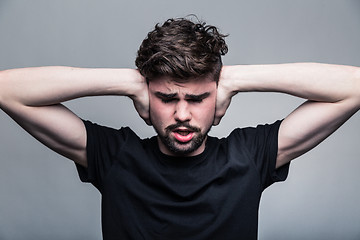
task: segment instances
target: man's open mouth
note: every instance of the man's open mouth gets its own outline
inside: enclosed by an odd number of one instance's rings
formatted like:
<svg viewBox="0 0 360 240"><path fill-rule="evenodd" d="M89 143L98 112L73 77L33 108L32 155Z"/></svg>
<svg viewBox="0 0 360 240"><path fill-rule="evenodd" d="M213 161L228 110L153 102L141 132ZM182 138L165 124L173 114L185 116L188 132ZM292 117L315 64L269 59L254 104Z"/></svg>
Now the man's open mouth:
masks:
<svg viewBox="0 0 360 240"><path fill-rule="evenodd" d="M194 134L194 132L190 130L186 129L175 129L173 132L173 136L176 137L174 138L180 142L184 142L182 143L188 142L193 138Z"/></svg>
<svg viewBox="0 0 360 240"><path fill-rule="evenodd" d="M192 132L193 131L185 130L176 130L175 132L181 135L185 136Z"/></svg>

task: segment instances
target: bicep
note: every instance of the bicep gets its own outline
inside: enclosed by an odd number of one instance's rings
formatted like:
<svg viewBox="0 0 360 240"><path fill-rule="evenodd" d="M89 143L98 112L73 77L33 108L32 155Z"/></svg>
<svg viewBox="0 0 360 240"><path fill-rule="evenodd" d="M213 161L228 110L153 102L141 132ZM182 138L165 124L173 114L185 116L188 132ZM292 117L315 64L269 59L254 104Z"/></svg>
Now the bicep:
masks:
<svg viewBox="0 0 360 240"><path fill-rule="evenodd" d="M3 110L11 117L23 128L34 137L46 146L58 153L84 166L87 166L86 153L86 129L81 119L64 106L60 104L36 107L20 105L14 106Z"/></svg>
<svg viewBox="0 0 360 240"><path fill-rule="evenodd" d="M278 140L277 168L285 164L315 147L335 131L358 110L356 102L349 99L333 103L308 101L300 106L288 116L283 121L280 126Z"/></svg>

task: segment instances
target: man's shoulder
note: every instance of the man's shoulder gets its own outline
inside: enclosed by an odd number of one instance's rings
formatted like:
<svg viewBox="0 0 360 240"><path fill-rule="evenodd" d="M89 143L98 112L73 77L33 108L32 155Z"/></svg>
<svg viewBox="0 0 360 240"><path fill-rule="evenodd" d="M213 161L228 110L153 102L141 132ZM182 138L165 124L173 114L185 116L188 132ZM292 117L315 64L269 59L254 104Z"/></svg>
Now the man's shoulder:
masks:
<svg viewBox="0 0 360 240"><path fill-rule="evenodd" d="M106 136L112 138L110 137L132 138L140 140L142 140L135 131L131 128L127 126L123 126L119 128L104 125L94 122L87 120L83 120L86 130L89 136Z"/></svg>
<svg viewBox="0 0 360 240"><path fill-rule="evenodd" d="M84 124L87 129L97 129L105 131L123 132L131 132L135 134L135 133L131 128L127 126L123 126L119 128L114 127L101 124L94 122L90 120L86 120L82 119L82 120Z"/></svg>
<svg viewBox="0 0 360 240"><path fill-rule="evenodd" d="M211 138L218 139L221 144L221 142L238 141L245 141L254 140L255 138L263 136L264 137L268 136L270 134L275 133L277 134L279 128L282 121L283 120L278 120L272 123L263 123L252 126L240 127L234 129L225 137L222 138L214 137Z"/></svg>

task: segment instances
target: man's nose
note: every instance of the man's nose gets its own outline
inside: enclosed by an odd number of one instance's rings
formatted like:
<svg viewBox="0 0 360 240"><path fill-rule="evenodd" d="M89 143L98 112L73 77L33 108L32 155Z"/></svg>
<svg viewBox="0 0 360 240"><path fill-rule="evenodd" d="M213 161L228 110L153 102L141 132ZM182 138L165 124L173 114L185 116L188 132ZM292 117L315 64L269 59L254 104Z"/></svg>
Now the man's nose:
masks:
<svg viewBox="0 0 360 240"><path fill-rule="evenodd" d="M176 121L183 122L190 121L191 119L191 112L189 108L188 103L185 101L179 101L176 105L174 115Z"/></svg>

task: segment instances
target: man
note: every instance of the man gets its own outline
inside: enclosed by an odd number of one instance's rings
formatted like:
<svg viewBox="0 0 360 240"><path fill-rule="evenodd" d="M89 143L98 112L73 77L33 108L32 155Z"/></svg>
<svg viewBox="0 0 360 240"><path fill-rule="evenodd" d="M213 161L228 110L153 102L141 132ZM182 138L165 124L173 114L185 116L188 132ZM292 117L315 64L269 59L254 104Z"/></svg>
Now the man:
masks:
<svg viewBox="0 0 360 240"><path fill-rule="evenodd" d="M161 25L157 25L142 43L136 61L137 69L85 69L65 67L44 67L2 71L0 77L0 107L34 137L53 150L75 162L82 181L90 182L102 193L102 222L104 239L256 239L259 203L262 191L276 181L285 180L290 161L310 150L332 133L360 109L360 69L356 67L309 63L271 65L229 66L222 67L221 56L228 51L223 36L215 27L182 19L170 19ZM219 139L208 135L211 126L219 124L235 93L248 91L283 92L308 100L283 120L253 128L235 129L227 138ZM140 116L157 131L157 136L147 139L141 139L129 128L114 129L98 125L81 119L61 104L67 100L94 95L118 95L131 97Z"/></svg>

